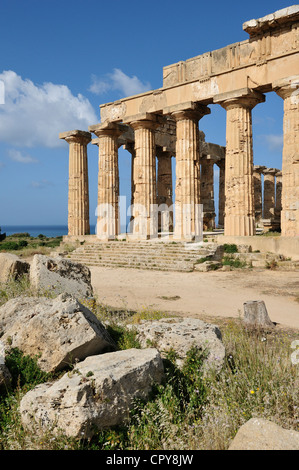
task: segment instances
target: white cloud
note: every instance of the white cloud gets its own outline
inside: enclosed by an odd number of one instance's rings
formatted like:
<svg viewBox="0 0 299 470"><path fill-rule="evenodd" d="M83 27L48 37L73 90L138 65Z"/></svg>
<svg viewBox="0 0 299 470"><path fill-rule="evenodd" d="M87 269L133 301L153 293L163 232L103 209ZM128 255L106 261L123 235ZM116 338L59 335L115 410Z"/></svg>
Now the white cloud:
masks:
<svg viewBox="0 0 299 470"><path fill-rule="evenodd" d="M281 134L275 135L277 134L270 134L262 136L265 138L265 139L267 143L270 150L277 151L282 150L283 146L283 134L279 135Z"/></svg>
<svg viewBox="0 0 299 470"><path fill-rule="evenodd" d="M110 90L115 90L120 92L124 96L130 96L148 91L152 88L149 82L144 83L135 76L130 77L121 70L117 68L115 68L112 73L108 74L104 78L99 78L92 74L92 83L89 89L94 94L100 95Z"/></svg>
<svg viewBox="0 0 299 470"><path fill-rule="evenodd" d="M53 186L55 185L51 182L47 180L43 180L41 181L32 181L30 185L33 188L38 189L42 189L46 187Z"/></svg>
<svg viewBox="0 0 299 470"><path fill-rule="evenodd" d="M4 71L0 76L0 80L5 84L5 103L0 108L0 141L12 144L16 146L31 147L35 146L56 147L62 145L62 141L57 137L60 132L76 129L88 130L88 126L99 121L89 100L80 94L75 97L67 86L48 82L41 85L36 84L28 79L24 79L13 71Z"/></svg>
<svg viewBox="0 0 299 470"><path fill-rule="evenodd" d="M36 163L39 161L28 155L23 155L19 150L13 149L9 149L7 152L10 159L17 162L26 164L31 163Z"/></svg>

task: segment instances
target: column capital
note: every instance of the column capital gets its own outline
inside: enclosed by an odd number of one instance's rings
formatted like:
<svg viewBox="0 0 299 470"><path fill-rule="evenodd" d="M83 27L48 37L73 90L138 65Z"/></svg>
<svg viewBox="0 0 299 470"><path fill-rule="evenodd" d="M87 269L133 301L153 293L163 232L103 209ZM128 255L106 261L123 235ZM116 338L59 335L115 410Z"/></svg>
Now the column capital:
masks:
<svg viewBox="0 0 299 470"><path fill-rule="evenodd" d="M123 122L133 128L134 130L142 128L153 130L155 130L162 125L165 121L165 117L161 115L153 113L149 113L145 112L147 113L142 113L135 115L127 117Z"/></svg>
<svg viewBox="0 0 299 470"><path fill-rule="evenodd" d="M248 88L243 88L233 92L223 93L215 96L212 102L220 104L223 108L227 110L232 109L236 107L243 107L249 109L253 109L258 103L265 102L265 95L259 92L252 90Z"/></svg>
<svg viewBox="0 0 299 470"><path fill-rule="evenodd" d="M262 173L265 175L271 175L275 176L277 172L281 171L275 168L265 168Z"/></svg>
<svg viewBox="0 0 299 470"><path fill-rule="evenodd" d="M95 125L89 126L89 131L99 137L110 135L112 135L116 137L118 137L122 134L127 131L128 127L124 125L117 122L113 122L105 121L104 123L100 123Z"/></svg>
<svg viewBox="0 0 299 470"><path fill-rule="evenodd" d="M266 166L258 165L254 165L253 169L254 173L257 173L262 174L265 169L267 168Z"/></svg>
<svg viewBox="0 0 299 470"><path fill-rule="evenodd" d="M182 103L178 105L171 106L163 109L163 113L171 115L176 121L176 122L181 120L188 119L199 121L202 117L211 113L211 110L205 105L195 102L190 101L188 102Z"/></svg>
<svg viewBox="0 0 299 470"><path fill-rule="evenodd" d="M64 133L59 133L59 138L65 140L69 143L75 142L76 143L86 144L87 145L91 140L91 133L89 132L84 131L80 130L71 130L73 131L62 132Z"/></svg>
<svg viewBox="0 0 299 470"><path fill-rule="evenodd" d="M273 90L282 98L284 99L289 97L293 95L294 97L296 96L298 100L298 93L296 93L299 88L299 75L294 75L296 76L291 76L286 78L275 81L272 85Z"/></svg>

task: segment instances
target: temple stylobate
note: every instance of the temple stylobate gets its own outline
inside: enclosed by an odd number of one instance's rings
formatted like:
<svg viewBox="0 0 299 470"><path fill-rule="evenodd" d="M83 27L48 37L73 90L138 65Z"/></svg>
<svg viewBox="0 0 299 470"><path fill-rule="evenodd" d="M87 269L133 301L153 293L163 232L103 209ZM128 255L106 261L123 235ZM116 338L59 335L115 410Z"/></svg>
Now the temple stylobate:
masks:
<svg viewBox="0 0 299 470"><path fill-rule="evenodd" d="M85 235L89 233L88 205L87 170L85 162L87 145L93 132L97 138L92 141L99 149L98 202L98 235L109 238L119 234L119 186L118 149L122 144L132 154L132 206L131 233L136 239L157 236L159 230L164 230L165 221L174 238L180 240L192 240L198 234L200 219L205 229L215 229L215 213L213 179L214 163L219 167L219 206L218 225L224 227L224 234L230 236L253 236L261 219L280 222L282 237L297 237L299 233L299 5L295 5L258 19L245 22L242 27L250 36L245 40L163 68L163 86L158 89L101 105L101 123L89 127L90 137L84 131L72 131L59 135L70 144L69 205L69 235ZM279 170L263 172L267 199L262 202L258 192L260 171L254 168L252 122L253 107L262 106L269 92L276 92L284 101L284 109L282 170L280 175L279 202L273 199L274 176ZM206 142L199 127L203 119L213 120L213 106L222 106L226 111L226 148ZM174 198L172 185L171 156L176 159Z"/></svg>

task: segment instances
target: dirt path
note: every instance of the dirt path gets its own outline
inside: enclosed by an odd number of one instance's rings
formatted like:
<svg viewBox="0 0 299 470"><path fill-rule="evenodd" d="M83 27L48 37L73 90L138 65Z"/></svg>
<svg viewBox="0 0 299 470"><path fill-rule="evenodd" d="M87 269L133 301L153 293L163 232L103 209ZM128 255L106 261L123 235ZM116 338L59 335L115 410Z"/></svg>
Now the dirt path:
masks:
<svg viewBox="0 0 299 470"><path fill-rule="evenodd" d="M140 310L145 309L161 310L187 316L200 318L229 317L243 316L243 303L249 300L264 300L271 320L283 326L299 328L299 273L267 270L255 271L237 270L229 272L212 272L202 273L198 272L186 273L139 270L133 269L91 267L92 282L96 294L101 302L112 307Z"/></svg>

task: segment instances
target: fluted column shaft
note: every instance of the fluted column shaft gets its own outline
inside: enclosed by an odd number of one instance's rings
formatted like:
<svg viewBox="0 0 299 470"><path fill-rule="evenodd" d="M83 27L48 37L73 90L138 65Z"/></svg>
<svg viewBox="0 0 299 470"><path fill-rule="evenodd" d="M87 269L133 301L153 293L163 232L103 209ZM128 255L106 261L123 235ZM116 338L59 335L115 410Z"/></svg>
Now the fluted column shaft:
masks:
<svg viewBox="0 0 299 470"><path fill-rule="evenodd" d="M279 225L279 227L281 223L281 219L282 199L282 173L280 170L276 175L276 190L275 209L275 219L276 221Z"/></svg>
<svg viewBox="0 0 299 470"><path fill-rule="evenodd" d="M209 107L201 106L196 109L189 109L171 113L176 121L176 176L175 199L175 221L174 238L182 240L192 240L199 234L199 216L200 192L199 149L199 130L198 125L199 119L210 112Z"/></svg>
<svg viewBox="0 0 299 470"><path fill-rule="evenodd" d="M219 168L219 190L218 211L218 226L220 227L224 227L224 223L225 201L225 160L223 159L221 160L216 162L216 163Z"/></svg>
<svg viewBox="0 0 299 470"><path fill-rule="evenodd" d="M253 174L254 186L254 197L255 215L255 219L256 225L259 225L263 216L263 201L262 180L261 176L262 172L267 168L264 166L263 166L258 165L254 166Z"/></svg>
<svg viewBox="0 0 299 470"><path fill-rule="evenodd" d="M83 131L76 130L68 132L62 133L58 137L67 141L69 145L69 174L68 197L68 235L73 236L90 235L89 208L88 166L87 159L87 145L91 139L90 133Z"/></svg>
<svg viewBox="0 0 299 470"><path fill-rule="evenodd" d="M226 141L226 158L225 181L225 216L224 231L225 235L238 236L250 236L255 234L254 188L253 181L253 155L252 132L252 122L251 111L254 106L263 99L252 95L233 98L229 99L220 104L227 110Z"/></svg>
<svg viewBox="0 0 299 470"><path fill-rule="evenodd" d="M156 209L157 199L156 170L156 159L155 130L157 125L154 121L141 120L130 123L135 132L135 154L133 171L134 191L133 197L134 205L133 235L139 238L146 238L155 237L157 233L157 221L154 217L158 214L152 212Z"/></svg>
<svg viewBox="0 0 299 470"><path fill-rule="evenodd" d="M161 150L157 150L157 159L158 163L157 168L157 200L158 208L163 209L163 211L159 210L158 217L158 230L165 231L173 231L173 211L167 211L173 204L172 195L172 156L170 152L165 151ZM164 211L164 205L167 206Z"/></svg>
<svg viewBox="0 0 299 470"><path fill-rule="evenodd" d="M282 171L282 200L281 223L281 235L290 237L299 236L299 76L277 82L273 85L276 92L284 101L284 114L283 125L284 139L283 148Z"/></svg>
<svg viewBox="0 0 299 470"><path fill-rule="evenodd" d="M118 138L124 130L122 126L116 123L104 123L106 124L88 127L90 130L96 134L98 138L92 141L97 144L99 149L98 170L98 196L97 219L97 236L102 239L113 239L118 235L120 230L119 207L119 179L118 156Z"/></svg>
<svg viewBox="0 0 299 470"><path fill-rule="evenodd" d="M264 207L263 218L265 219L269 219L273 220L274 218L275 202L275 178L276 170L272 169L267 169L267 168L263 171L264 177Z"/></svg>
<svg viewBox="0 0 299 470"><path fill-rule="evenodd" d="M206 230L215 229L215 217L214 190L214 160L207 156L202 156L201 161L201 176L200 180L201 184L200 189L200 201L203 206L203 229Z"/></svg>

